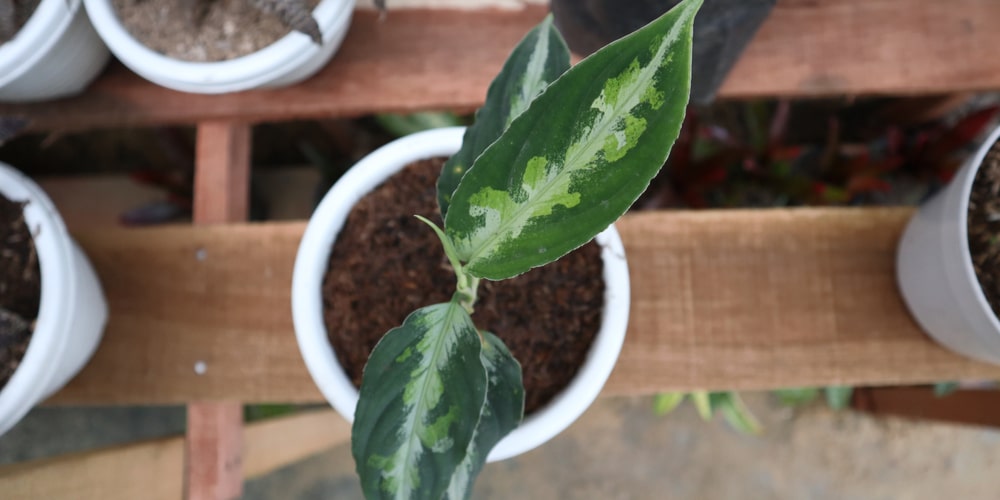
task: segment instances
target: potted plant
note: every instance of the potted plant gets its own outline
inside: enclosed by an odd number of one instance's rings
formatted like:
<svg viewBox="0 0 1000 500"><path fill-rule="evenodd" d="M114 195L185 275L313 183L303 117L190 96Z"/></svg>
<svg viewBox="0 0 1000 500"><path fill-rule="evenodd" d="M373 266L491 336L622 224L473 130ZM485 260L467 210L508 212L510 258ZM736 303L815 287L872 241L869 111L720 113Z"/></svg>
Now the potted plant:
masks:
<svg viewBox="0 0 1000 500"><path fill-rule="evenodd" d="M103 68L109 56L108 51L92 27L84 11L81 0L0 0L0 101L9 102L39 101L72 95L82 90Z"/></svg>
<svg viewBox="0 0 1000 500"><path fill-rule="evenodd" d="M488 91L486 102L469 130L448 129L409 136L373 153L349 171L324 198L314 214L300 244L293 277L292 304L296 334L305 362L324 395L339 412L353 422L352 449L365 494L370 497L418 498L467 497L474 478L487 460L505 458L532 448L565 428L590 404L611 371L625 332L601 332L577 377L552 404L529 416L521 428L524 399L520 366L497 335L477 328L470 316L484 288L557 260L597 236L612 280L625 280L624 253L614 232L603 232L635 201L661 167L681 127L690 88L691 28L701 0L686 0L661 17L567 70L569 51L548 18L517 46ZM342 325L324 325L323 273L337 252L334 243L352 205L391 173L412 160L448 155L435 189L444 227L422 217L444 249L455 290L440 303L417 309L378 342L366 363L359 392L341 367L328 339L329 330ZM627 311L613 308L627 293L610 282L603 322L620 329L627 320ZM400 256L368 255L367 260L394 263ZM387 289L408 289L408 282L376 284ZM412 269L406 275L430 273L433 269ZM395 219L411 220L413 214L400 214ZM578 332L555 332L570 338Z"/></svg>
<svg viewBox="0 0 1000 500"><path fill-rule="evenodd" d="M0 163L0 215L2 252L0 270L0 434L6 432L34 406L63 386L81 369L97 347L108 316L107 304L97 277L84 254L69 235L55 207L38 185L10 166Z"/></svg>
<svg viewBox="0 0 1000 500"><path fill-rule="evenodd" d="M1000 238L1000 211L996 211L1000 155L1000 128L996 128L956 173L951 183L919 208L907 225L900 242L896 264L899 286L906 304L921 327L938 342L962 355L989 362L1000 363L1000 322L997 318L1000 283L996 279L998 242Z"/></svg>
<svg viewBox="0 0 1000 500"><path fill-rule="evenodd" d="M161 15L157 0L130 3L113 0L84 0L94 27L117 58L139 75L159 85L184 92L214 94L290 85L306 79L324 66L334 54L346 34L354 8L354 0L319 0L310 14L306 0L179 0L171 3L170 15ZM205 16L206 9L230 7L237 13L226 20L221 12L218 16ZM135 24L126 28L123 18ZM230 39L237 36L245 37L238 42ZM138 12L139 8L152 10Z"/></svg>

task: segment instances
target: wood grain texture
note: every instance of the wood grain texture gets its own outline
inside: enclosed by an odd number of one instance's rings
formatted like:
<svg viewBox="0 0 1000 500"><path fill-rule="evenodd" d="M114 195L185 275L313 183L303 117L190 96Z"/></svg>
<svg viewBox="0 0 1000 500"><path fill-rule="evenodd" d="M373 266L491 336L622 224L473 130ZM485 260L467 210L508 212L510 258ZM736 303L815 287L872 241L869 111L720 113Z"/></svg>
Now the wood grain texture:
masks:
<svg viewBox="0 0 1000 500"><path fill-rule="evenodd" d="M154 86L115 63L83 95L50 103L0 106L0 115L22 115L33 120L32 128L68 130L112 126L191 123L212 119L236 119L251 122L359 115L380 112L443 109L471 109L480 105L491 80L514 45L547 11L540 5L517 10L475 10L417 9L392 12L382 23L372 11L357 11L345 42L329 65L313 78L287 89L253 91L217 96L183 94ZM992 52L1000 43L1000 31L993 29L992 20L1000 18L1000 2L989 0L780 0L719 92L720 97L777 96L823 96L843 94L921 94L994 89L1000 87L1000 64Z"/></svg>
<svg viewBox="0 0 1000 500"><path fill-rule="evenodd" d="M196 224L207 224L233 222L246 220L248 215L251 141L251 127L245 123L226 121L205 121L197 125L193 212L193 219Z"/></svg>
<svg viewBox="0 0 1000 500"><path fill-rule="evenodd" d="M245 445L243 469L247 478L258 477L318 453L349 442L351 425L333 410L317 410L251 424L247 426L244 436Z"/></svg>
<svg viewBox="0 0 1000 500"><path fill-rule="evenodd" d="M219 397L227 401L196 401L188 404L187 411L186 462L185 488L187 500L230 500L242 496L243 475L242 468L243 446L243 408L238 399ZM245 123L226 121L208 121L197 124L193 211L193 222L198 225L245 221L248 215L251 138L251 127ZM196 364L196 372L204 372L205 365Z"/></svg>
<svg viewBox="0 0 1000 500"><path fill-rule="evenodd" d="M937 346L919 330L903 306L894 281L895 245L911 209L795 209L738 211L656 212L625 216L618 224L629 254L633 299L628 337L616 369L605 389L604 394L646 394L669 390L714 389L756 389L835 384L893 384L1000 377L1000 368L961 358ZM297 223L84 231L76 234L99 272L109 298L111 317L103 342L88 366L50 402L57 404L160 404L226 398L248 402L306 402L323 401L300 358L291 322L290 287L294 256L305 224ZM206 373L198 376L193 367L197 361L205 361Z"/></svg>
<svg viewBox="0 0 1000 500"><path fill-rule="evenodd" d="M176 437L13 465L0 466L0 496L5 500L182 500L185 437ZM268 420L248 425L245 430L244 471L247 478L254 478L349 441L350 425L332 410L318 410Z"/></svg>
<svg viewBox="0 0 1000 500"><path fill-rule="evenodd" d="M52 459L0 467L0 496L5 500L136 500L183 500L183 471L184 443L182 438L172 438L93 452L60 456Z"/></svg>
<svg viewBox="0 0 1000 500"><path fill-rule="evenodd" d="M242 496L243 476L242 466L243 452L243 406L237 401L196 401L187 405L187 431L185 441L185 474L184 479L186 500L231 500Z"/></svg>

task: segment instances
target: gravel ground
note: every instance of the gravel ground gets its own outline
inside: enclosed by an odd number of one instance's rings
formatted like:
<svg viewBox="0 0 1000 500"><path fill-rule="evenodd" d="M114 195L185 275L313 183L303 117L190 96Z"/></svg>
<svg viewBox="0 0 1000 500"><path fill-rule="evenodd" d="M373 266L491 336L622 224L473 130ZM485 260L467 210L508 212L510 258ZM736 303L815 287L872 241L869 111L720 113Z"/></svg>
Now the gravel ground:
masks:
<svg viewBox="0 0 1000 500"><path fill-rule="evenodd" d="M997 451L1000 446L1000 431L893 419L877 419L851 412L835 413L820 405L798 410L778 406L768 394L754 394L745 398L766 428L761 437L736 434L721 421L702 423L689 405L666 417L654 417L649 398L601 399L577 423L550 443L515 459L487 466L477 483L473 499L810 499L816 500L867 499L995 499L1000 488ZM348 446L343 446L247 484L246 499L275 499L304 500L361 498Z"/></svg>

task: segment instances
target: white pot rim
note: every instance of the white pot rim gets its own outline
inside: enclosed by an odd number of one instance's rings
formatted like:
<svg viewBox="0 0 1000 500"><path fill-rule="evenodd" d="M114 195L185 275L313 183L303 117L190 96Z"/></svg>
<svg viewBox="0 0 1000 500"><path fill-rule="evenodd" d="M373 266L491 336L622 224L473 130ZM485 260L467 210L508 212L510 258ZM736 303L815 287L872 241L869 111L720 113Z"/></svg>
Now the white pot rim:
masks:
<svg viewBox="0 0 1000 500"><path fill-rule="evenodd" d="M66 30L72 21L77 10L81 8L81 0L41 0L33 13L12 40L0 46L0 88L15 80L34 66L43 58L48 55L52 46L60 40L59 34Z"/></svg>
<svg viewBox="0 0 1000 500"><path fill-rule="evenodd" d="M994 343L1000 340L1000 322L989 303L973 266L971 248L969 244L968 223L968 210L972 187L979 171L989 151L1000 138L1000 127L996 127L970 160L971 166L967 174L955 180L960 182L957 187L961 202L958 217L959 236L958 240L960 251L964 257L961 261L962 274L973 284L976 307L982 311L989 322L993 331L997 333L997 338L989 339ZM959 283L952 286L961 286Z"/></svg>
<svg viewBox="0 0 1000 500"><path fill-rule="evenodd" d="M275 75L282 75L290 72L311 58L317 57L322 49L303 34L293 31L274 43L256 52L230 60L211 62L196 62L174 59L148 48L133 37L119 20L110 0L84 0L87 11L95 28L115 56L136 73L169 87L184 91L208 93L226 93L262 86L275 79ZM313 12L323 36L324 44L341 36L334 28L345 18L353 14L354 0L321 0Z"/></svg>
<svg viewBox="0 0 1000 500"><path fill-rule="evenodd" d="M450 127L422 132L399 139L366 156L344 175L325 196L311 218L300 244L293 272L292 307L296 336L307 368L324 396L343 417L352 423L359 393L340 366L329 343L324 323L321 290L331 248L348 214L358 200L403 166L415 160L454 154L461 146L464 127ZM624 340L629 314L630 288L628 269L623 245L613 225L595 239L602 247L605 285L605 304L601 328L591 347L585 362L572 382L547 405L526 418L519 427L501 441L489 454L488 461L498 461L529 451L560 433L581 415L596 398L613 369Z"/></svg>
<svg viewBox="0 0 1000 500"><path fill-rule="evenodd" d="M0 162L0 193L14 201L29 201L24 210L26 223L33 234L41 276L41 295L37 322L26 353L8 383L0 392L0 428L4 428L4 422L10 418L17 419L21 417L12 413L33 405L39 391L49 386L56 373L47 364L62 358L68 344L67 336L60 334L75 315L72 298L77 287L76 274L71 271L72 253L72 241L60 216L53 203L37 184L10 166Z"/></svg>

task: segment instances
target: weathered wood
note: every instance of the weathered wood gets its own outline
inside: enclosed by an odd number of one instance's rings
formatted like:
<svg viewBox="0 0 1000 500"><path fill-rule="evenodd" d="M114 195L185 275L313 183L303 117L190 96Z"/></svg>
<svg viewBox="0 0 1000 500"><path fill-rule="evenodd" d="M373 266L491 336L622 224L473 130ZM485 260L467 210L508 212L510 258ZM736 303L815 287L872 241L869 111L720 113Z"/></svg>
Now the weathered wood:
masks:
<svg viewBox="0 0 1000 500"><path fill-rule="evenodd" d="M922 383L946 379L1000 378L1000 368L964 359L940 348L921 332L905 309L895 285L894 258L897 240L911 209L796 209L743 211L655 212L626 216L618 224L629 254L633 294L632 315L626 344L605 394L645 394L668 390L713 389L767 389L795 385ZM249 402L302 402L323 400L306 371L294 339L289 302L293 259L305 224L300 223L87 231L76 234L99 272L111 305L110 323L98 352L76 379L50 401L57 404L160 404L226 398ZM197 375L194 365L203 361L205 372Z"/></svg>
<svg viewBox="0 0 1000 500"><path fill-rule="evenodd" d="M248 124L223 121L206 121L198 124L197 133L194 190L193 220L197 224L207 224L233 222L246 220L248 215L251 138L251 128Z"/></svg>
<svg viewBox="0 0 1000 500"><path fill-rule="evenodd" d="M115 64L82 96L50 103L0 106L0 115L21 115L31 118L35 129L75 129L112 126L190 123L212 119L237 119L249 122L360 115L377 112L441 109L471 109L482 103L487 86L516 42L547 13L544 7L532 6L519 10L475 10L417 9L392 12L383 23L371 11L358 11L341 50L324 70L304 83L285 89L246 92L219 96L191 95L159 88ZM829 0L780 0L720 91L721 97L776 96L819 96L845 94L921 94L994 89L1000 87L1000 64L993 55L993 48L1000 45L1000 34L990 22L1000 17L1000 2L985 0Z"/></svg>
<svg viewBox="0 0 1000 500"><path fill-rule="evenodd" d="M333 410L321 410L301 413L292 416L268 420L248 425L244 435L245 445L243 470L247 478L258 477L313 455L350 441L350 433L351 425Z"/></svg>
<svg viewBox="0 0 1000 500"><path fill-rule="evenodd" d="M229 401L196 401L187 405L187 430L185 442L185 474L184 479L186 500L231 500L241 496L243 480L242 464L243 450L243 407L239 402Z"/></svg>
<svg viewBox="0 0 1000 500"><path fill-rule="evenodd" d="M0 467L0 495L5 500L181 500L182 495L185 437L176 437L13 465ZM318 410L247 425L244 435L245 447L243 459L246 478L257 477L349 441L350 425L332 410Z"/></svg>
<svg viewBox="0 0 1000 500"><path fill-rule="evenodd" d="M243 445L243 408L241 402L222 396L226 401L192 401L187 408L186 471L186 500L230 500L241 496L243 479L242 467ZM248 215L251 137L251 130L248 124L222 121L199 122L197 133L194 186L193 223L201 225L246 220ZM201 371L202 366L196 363L195 372Z"/></svg>
<svg viewBox="0 0 1000 500"><path fill-rule="evenodd" d="M135 444L108 450L62 456L52 459L0 467L0 495L5 500L135 500L181 500L183 496L183 484L184 442L182 437Z"/></svg>

